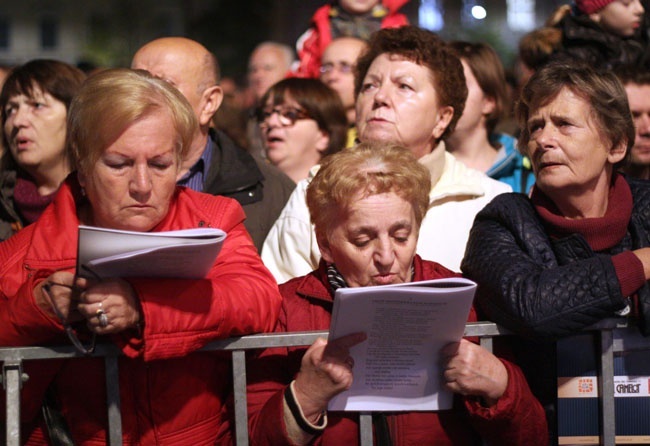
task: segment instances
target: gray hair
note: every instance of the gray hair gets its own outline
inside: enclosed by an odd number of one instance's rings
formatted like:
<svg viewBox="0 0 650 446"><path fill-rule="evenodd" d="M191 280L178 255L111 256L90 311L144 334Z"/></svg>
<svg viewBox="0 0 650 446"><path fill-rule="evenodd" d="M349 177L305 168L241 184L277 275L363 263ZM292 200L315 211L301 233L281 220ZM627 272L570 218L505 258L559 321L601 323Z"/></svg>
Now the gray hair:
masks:
<svg viewBox="0 0 650 446"><path fill-rule="evenodd" d="M272 41L264 41L256 46L253 51L254 52L260 49L266 48L270 48L278 50L282 54L287 70L289 70L291 66L296 60L295 54L293 49L288 45Z"/></svg>

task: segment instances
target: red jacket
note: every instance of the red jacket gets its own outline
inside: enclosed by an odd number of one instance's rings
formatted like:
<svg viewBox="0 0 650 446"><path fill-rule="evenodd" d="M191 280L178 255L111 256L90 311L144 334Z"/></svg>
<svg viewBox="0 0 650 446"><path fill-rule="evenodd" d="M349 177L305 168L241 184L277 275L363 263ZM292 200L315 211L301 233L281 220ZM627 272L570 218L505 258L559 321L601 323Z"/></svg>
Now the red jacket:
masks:
<svg viewBox="0 0 650 446"><path fill-rule="evenodd" d="M310 28L300 36L297 42L296 47L300 63L296 73L297 77L319 78L320 74L321 57L324 51L332 39L331 31L330 14L333 5L328 3L316 10L311 20ZM388 14L382 19L381 28L394 28L410 24L406 16L396 12L410 0L382 0L382 5L388 10Z"/></svg>
<svg viewBox="0 0 650 446"><path fill-rule="evenodd" d="M220 228L227 233L223 247L207 278L202 280L153 279L128 279L139 297L144 328L140 338L135 331L97 340L116 343L126 355L119 359L120 397L124 445L206 445L214 443L221 420L224 402L230 391L230 362L225 354L194 352L212 340L273 329L281 300L275 280L263 265L243 224L244 214L239 204L234 200L178 188L166 217L153 231L164 231L205 226ZM69 344L59 321L50 317L35 304L31 291L37 283L57 270L73 271L77 252L77 219L75 201L79 200L78 185L69 179L61 188L54 201L44 212L38 221L0 245L0 346L54 345ZM103 358L26 362L25 370L31 377L22 390L23 437L28 439L28 444L47 444L43 439L43 428L38 416L44 390L50 383L54 385L65 417L77 445L104 445L107 441L107 410Z"/></svg>
<svg viewBox="0 0 650 446"><path fill-rule="evenodd" d="M512 363L502 360L509 374L508 386L505 393L494 407L484 408L476 399L469 397L456 397L452 411L392 413L388 415L388 423L395 445L449 445L458 446L475 444L478 434L490 444L503 446L548 445L545 412L532 394L520 369ZM305 347L267 349L257 358L252 360L248 368L248 380L249 430L252 444L274 446L289 444L283 419L283 391L300 369L300 361L305 351ZM283 302L276 332L317 330L329 329L333 299L332 291L328 283L323 262L320 268L306 276L294 279L280 286ZM358 418L355 413L329 412L328 427L313 443L322 446L354 445L359 443L358 432ZM414 262L415 268L414 281L457 276L457 274L434 262L424 261L416 255ZM468 321L475 321L476 317L473 308Z"/></svg>

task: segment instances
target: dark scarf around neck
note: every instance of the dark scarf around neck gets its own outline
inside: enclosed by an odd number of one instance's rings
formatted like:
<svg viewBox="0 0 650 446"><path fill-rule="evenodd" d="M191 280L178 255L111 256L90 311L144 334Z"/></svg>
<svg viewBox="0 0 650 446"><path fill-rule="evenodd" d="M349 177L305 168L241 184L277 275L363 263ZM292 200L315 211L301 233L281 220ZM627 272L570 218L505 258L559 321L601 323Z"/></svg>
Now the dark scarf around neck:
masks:
<svg viewBox="0 0 650 446"><path fill-rule="evenodd" d="M608 197L608 206L604 216L597 218L571 219L566 218L562 215L553 201L545 194L535 186L532 193L531 198L537 212L543 221L552 237L561 238L577 233L582 235L594 251L602 251L617 245L625 236L632 212L633 202L632 194L629 185L622 175L614 174Z"/></svg>
<svg viewBox="0 0 650 446"><path fill-rule="evenodd" d="M16 180L14 191L14 200L16 209L20 215L24 218L26 224L32 223L37 220L47 206L53 201L56 191L46 196L41 196L38 192L38 186L27 176L19 174Z"/></svg>

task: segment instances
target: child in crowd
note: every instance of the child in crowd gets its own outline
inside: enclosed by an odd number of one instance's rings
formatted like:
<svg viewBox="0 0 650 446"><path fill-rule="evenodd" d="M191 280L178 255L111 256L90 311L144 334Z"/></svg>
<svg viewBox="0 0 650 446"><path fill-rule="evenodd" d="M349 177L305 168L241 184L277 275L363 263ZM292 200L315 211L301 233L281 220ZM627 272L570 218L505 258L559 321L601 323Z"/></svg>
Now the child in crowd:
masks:
<svg viewBox="0 0 650 446"><path fill-rule="evenodd" d="M296 74L300 77L307 77L318 78L322 55L325 49L332 40L339 37L356 37L367 41L371 33L383 28L399 27L408 24L408 19L404 15L397 12L409 0L332 0L317 10L311 20L310 28L299 37L296 45L300 63Z"/></svg>
<svg viewBox="0 0 650 446"><path fill-rule="evenodd" d="M576 0L573 8L560 7L551 22L562 31L562 44L559 53L583 60L598 68L611 69L621 65L637 65L650 67L649 43L650 39L647 18L641 0Z"/></svg>

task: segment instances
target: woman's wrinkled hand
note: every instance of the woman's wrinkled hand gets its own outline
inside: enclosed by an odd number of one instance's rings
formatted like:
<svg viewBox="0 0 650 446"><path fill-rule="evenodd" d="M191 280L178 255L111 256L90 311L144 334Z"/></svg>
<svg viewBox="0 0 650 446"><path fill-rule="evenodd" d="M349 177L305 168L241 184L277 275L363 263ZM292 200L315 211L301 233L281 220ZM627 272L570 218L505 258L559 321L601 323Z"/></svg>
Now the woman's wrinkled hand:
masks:
<svg viewBox="0 0 650 446"><path fill-rule="evenodd" d="M76 285L81 291L79 297L78 310L87 320L87 325L91 331L101 334L118 333L138 326L141 316L136 294L132 286L127 282L121 279L109 279L97 281L81 278L77 278Z"/></svg>
<svg viewBox="0 0 650 446"><path fill-rule="evenodd" d="M329 342L321 338L317 339L308 349L302 359L301 368L295 380L294 389L296 397L306 418L310 420L316 420L327 407L328 402L336 395L350 388L353 380L353 360L350 354L350 348L366 339L365 333L354 333Z"/></svg>
<svg viewBox="0 0 650 446"><path fill-rule="evenodd" d="M75 277L73 273L63 271L59 271L52 274L34 288L33 293L34 299L37 305L47 314L63 323L73 323L84 319L83 315L78 312L77 305L78 292L75 287L74 281Z"/></svg>
<svg viewBox="0 0 650 446"><path fill-rule="evenodd" d="M456 393L482 397L487 406L493 406L504 393L508 384L508 372L502 362L495 356L485 349L465 339L461 339L460 343L452 343L442 349L441 353L443 360L445 387Z"/></svg>

